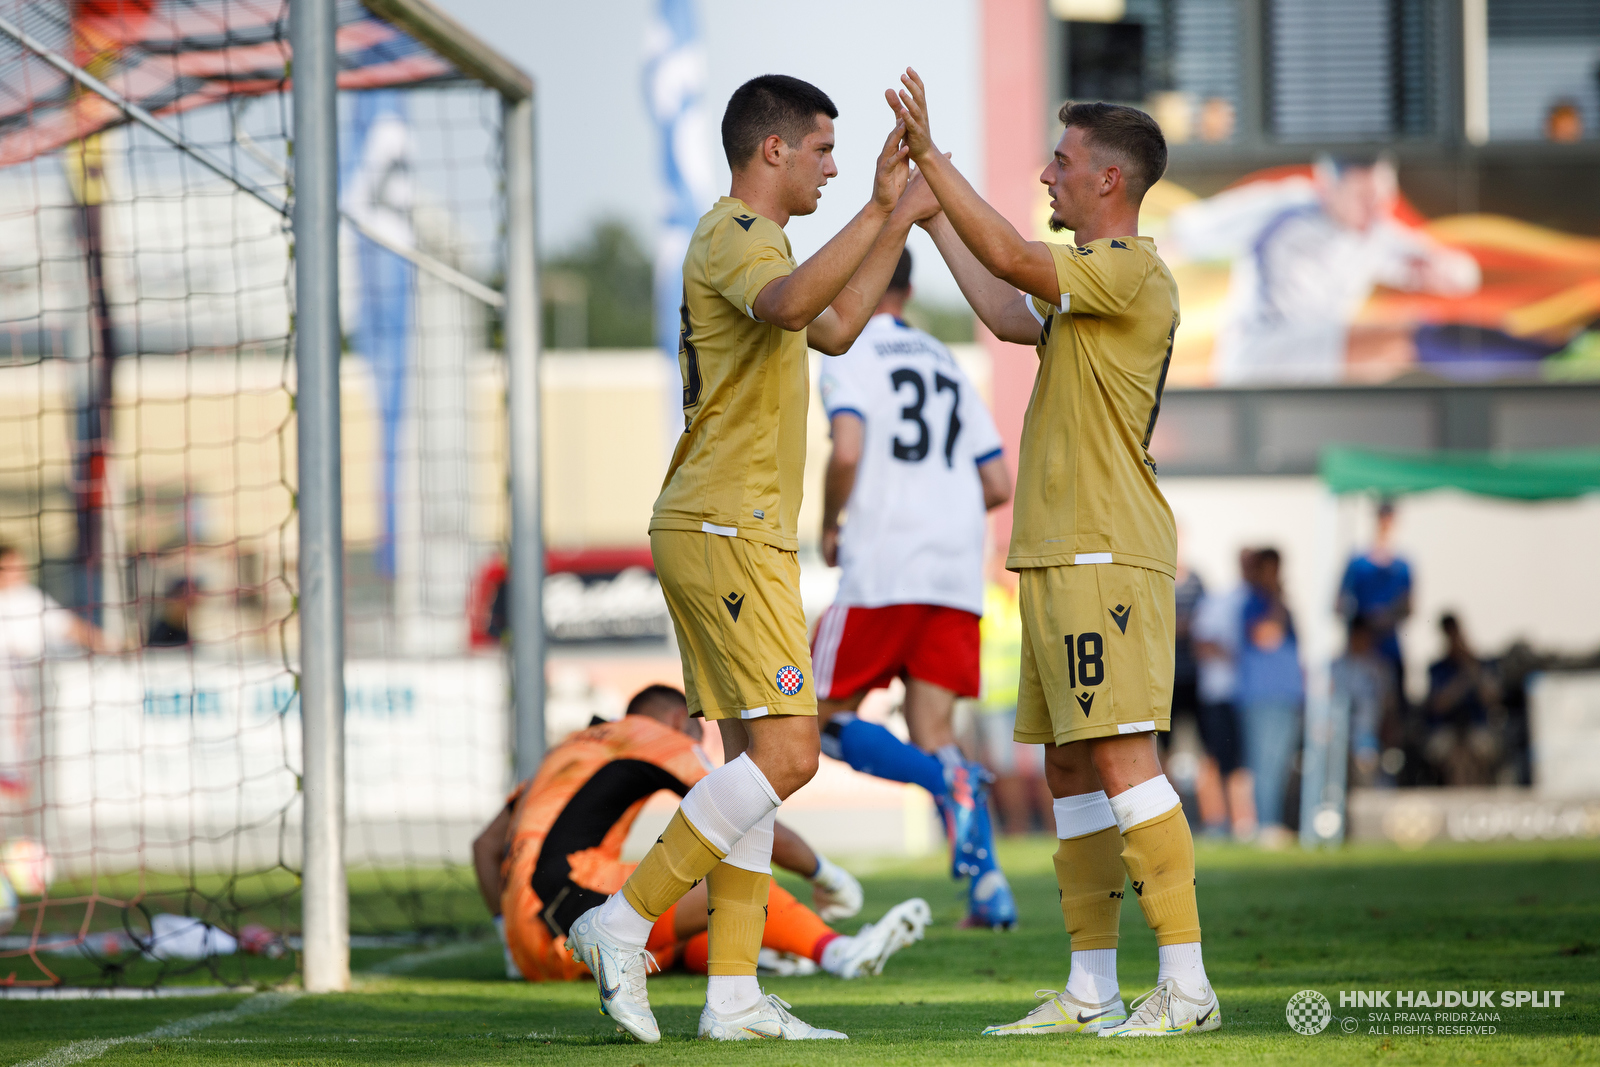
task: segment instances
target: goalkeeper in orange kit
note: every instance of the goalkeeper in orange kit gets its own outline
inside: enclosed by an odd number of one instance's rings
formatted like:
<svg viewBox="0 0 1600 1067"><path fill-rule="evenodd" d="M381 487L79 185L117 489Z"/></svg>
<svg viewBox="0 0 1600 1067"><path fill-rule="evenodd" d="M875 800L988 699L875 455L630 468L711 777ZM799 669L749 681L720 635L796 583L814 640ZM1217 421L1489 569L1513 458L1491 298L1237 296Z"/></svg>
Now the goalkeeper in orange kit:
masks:
<svg viewBox="0 0 1600 1067"><path fill-rule="evenodd" d="M622 721L594 723L550 751L534 778L517 786L504 808L474 842L474 859L480 890L501 931L508 955L508 974L536 981L573 980L587 975L587 967L573 959L564 942L571 922L623 884L635 865L621 862L620 853L632 824L648 798L663 789L682 795L712 767L690 732L691 722L682 692L659 684L634 696ZM880 971L891 954L921 938L932 916L926 901L914 898L900 904L853 936L837 934L823 920L853 917L862 906L861 888L852 876L813 851L797 834L778 823L774 834L773 862L812 881L820 916L775 883L771 886L762 941L764 969L780 974L811 970L807 962L843 979ZM656 921L646 947L662 970L678 963L691 972L706 973L708 948L706 887L701 883Z"/></svg>

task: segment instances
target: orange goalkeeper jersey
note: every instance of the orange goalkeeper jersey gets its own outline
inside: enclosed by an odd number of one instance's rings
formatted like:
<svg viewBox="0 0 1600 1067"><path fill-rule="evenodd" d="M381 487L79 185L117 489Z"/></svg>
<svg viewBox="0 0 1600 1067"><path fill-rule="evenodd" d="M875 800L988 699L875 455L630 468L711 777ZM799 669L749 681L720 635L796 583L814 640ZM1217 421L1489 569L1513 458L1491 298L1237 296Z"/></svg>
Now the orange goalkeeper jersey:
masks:
<svg viewBox="0 0 1600 1067"><path fill-rule="evenodd" d="M599 723L570 736L547 755L535 777L518 785L506 800L512 814L509 845L501 873L508 891L512 886L512 873L523 864L532 870L551 827L575 794L605 765L624 759L651 763L689 787L710 772L709 760L690 737L643 715L633 715L616 722ZM581 881L584 870L619 863L623 844L648 796L632 804L609 830L601 844L569 858L575 879ZM601 892L616 891L595 886Z"/></svg>
<svg viewBox="0 0 1600 1067"><path fill-rule="evenodd" d="M655 791L650 785L681 792L711 771L710 762L691 738L645 716L634 715L617 722L600 723L572 735L548 754L534 778L519 785L508 798L511 815L508 846L502 865L502 906L507 944L521 972L530 980L573 980L586 971L564 948L560 913L592 893L609 894L619 890L634 866L621 861L622 847L640 810ZM634 787L632 792L590 788L581 802L568 812L574 798L588 786L620 772ZM547 844L563 853L540 864ZM544 901L536 882L552 900Z"/></svg>

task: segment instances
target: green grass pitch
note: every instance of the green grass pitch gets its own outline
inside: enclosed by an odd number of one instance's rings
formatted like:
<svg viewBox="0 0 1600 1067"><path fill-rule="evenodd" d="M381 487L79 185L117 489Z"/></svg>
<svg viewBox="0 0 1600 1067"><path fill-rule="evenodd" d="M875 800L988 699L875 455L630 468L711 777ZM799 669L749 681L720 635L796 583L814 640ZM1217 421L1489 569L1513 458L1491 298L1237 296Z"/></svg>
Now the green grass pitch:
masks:
<svg viewBox="0 0 1600 1067"><path fill-rule="evenodd" d="M954 930L963 902L936 858L881 867L866 878L866 920L902 898L920 894L932 903L937 922L926 941L895 956L883 977L844 982L827 977L764 981L809 1021L849 1032L850 1043L710 1045L692 1041L704 979L677 973L651 978L651 995L666 1037L655 1047L632 1043L599 1014L592 984L536 985L501 981L499 947L487 941L431 953L355 952L356 991L342 996L300 997L281 1007L182 1032L182 1020L231 1009L243 996L146 1001L0 1002L0 1063L69 1062L72 1042L133 1037L179 1021L170 1033L104 1046L95 1064L333 1064L366 1065L481 1063L614 1064L939 1064L1099 1062L1353 1064L1567 1064L1600 1060L1600 842L1438 847L1412 853L1367 846L1320 854L1266 854L1229 846L1199 847L1199 890L1206 963L1222 1004L1224 1026L1218 1033L1150 1042L1050 1037L982 1039L983 1025L1014 1019L1033 1006L1035 988L1060 988L1067 972L1067 948L1050 861L1053 842L1036 839L1005 843L1001 850L1018 894L1022 925L1009 934ZM1499 1008L1493 1036L1398 1035L1369 1032L1368 1011L1339 1007L1340 989L1480 989L1564 990L1560 1008ZM1120 975L1126 997L1142 992L1155 981L1155 944L1131 898L1124 910ZM1308 987L1331 998L1335 1021L1319 1036L1301 1036L1286 1025L1285 1001ZM1339 1019L1360 1016L1357 1033L1344 1033Z"/></svg>

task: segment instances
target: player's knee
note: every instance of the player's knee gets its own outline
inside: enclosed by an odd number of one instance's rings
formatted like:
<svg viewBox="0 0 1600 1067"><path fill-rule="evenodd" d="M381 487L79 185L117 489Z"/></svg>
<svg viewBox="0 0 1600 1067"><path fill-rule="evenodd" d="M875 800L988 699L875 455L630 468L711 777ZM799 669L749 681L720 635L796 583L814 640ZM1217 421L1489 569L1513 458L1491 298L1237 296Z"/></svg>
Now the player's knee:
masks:
<svg viewBox="0 0 1600 1067"><path fill-rule="evenodd" d="M808 783L815 775L818 768L820 751L819 745L814 740L808 745L803 742L778 750L762 753L753 757L766 775L775 792L784 799Z"/></svg>
<svg viewBox="0 0 1600 1067"><path fill-rule="evenodd" d="M784 761L783 775L784 781L783 785L773 784L784 799L811 781L818 769L820 752L818 747L813 746L808 749L791 751Z"/></svg>
<svg viewBox="0 0 1600 1067"><path fill-rule="evenodd" d="M1146 732L1091 739L1085 743L1089 746L1089 756L1100 781L1112 795L1163 773L1157 752L1154 732Z"/></svg>
<svg viewBox="0 0 1600 1067"><path fill-rule="evenodd" d="M1076 742L1064 745L1045 745L1045 768L1047 784L1055 797L1079 795L1098 791L1101 787L1095 764L1090 757L1087 742Z"/></svg>

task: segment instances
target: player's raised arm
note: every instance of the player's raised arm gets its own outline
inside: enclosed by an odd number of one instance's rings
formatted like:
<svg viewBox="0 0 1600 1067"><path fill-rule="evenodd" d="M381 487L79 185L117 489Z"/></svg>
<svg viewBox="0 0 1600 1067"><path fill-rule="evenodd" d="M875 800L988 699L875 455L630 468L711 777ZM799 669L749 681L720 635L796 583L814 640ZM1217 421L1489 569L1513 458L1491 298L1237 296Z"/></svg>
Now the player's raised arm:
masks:
<svg viewBox="0 0 1600 1067"><path fill-rule="evenodd" d="M987 328L1002 340L1023 344L1033 344L1039 332L1038 324L1024 303L1026 299L1016 288L992 275L974 256L962 241L938 206L937 201L922 174L919 170L911 179L897 211L908 211L922 218L920 223L929 234L956 280L965 298Z"/></svg>
<svg viewBox="0 0 1600 1067"><path fill-rule="evenodd" d="M842 355L851 347L873 315L891 280L911 226L924 223L941 210L938 203L921 182L920 195L914 195L912 186L908 181L887 223L883 228L866 259L836 300L808 329L808 345L829 355ZM903 125L895 128L903 133Z"/></svg>
<svg viewBox="0 0 1600 1067"><path fill-rule="evenodd" d="M947 156L940 152L931 137L925 89L919 76L910 67L902 78L906 90L886 90L886 97L905 127L905 137L912 158L936 195L951 225L982 266L994 277L1054 305L1060 302L1060 291L1053 257L1044 243L1027 241L1001 214L981 198Z"/></svg>
<svg viewBox="0 0 1600 1067"><path fill-rule="evenodd" d="M874 249L905 186L909 171L902 127L897 123L887 138L877 160L872 198L839 233L792 273L767 284L751 307L758 319L791 331L805 330L835 302ZM883 260L878 294L863 293L855 299L865 299L868 316L886 284L904 239L903 232L892 252L884 251L872 260ZM750 167L784 167L781 140L775 135L767 138ZM831 164L831 123L827 126L830 135L813 146L808 136L804 148L825 153L824 178L838 172Z"/></svg>

